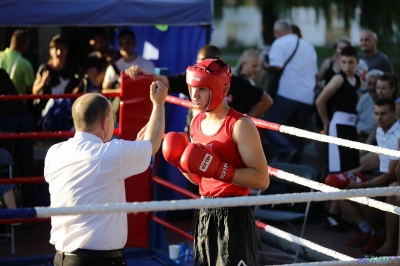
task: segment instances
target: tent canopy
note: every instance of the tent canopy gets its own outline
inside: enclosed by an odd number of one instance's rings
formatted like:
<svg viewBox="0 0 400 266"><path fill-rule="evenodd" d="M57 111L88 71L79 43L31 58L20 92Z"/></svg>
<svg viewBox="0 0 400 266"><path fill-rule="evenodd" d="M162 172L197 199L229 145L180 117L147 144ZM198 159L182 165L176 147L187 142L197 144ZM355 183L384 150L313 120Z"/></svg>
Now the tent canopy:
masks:
<svg viewBox="0 0 400 266"><path fill-rule="evenodd" d="M0 0L0 25L5 26L110 26L133 25L153 25L157 24L180 25L211 25L213 15L212 0Z"/></svg>

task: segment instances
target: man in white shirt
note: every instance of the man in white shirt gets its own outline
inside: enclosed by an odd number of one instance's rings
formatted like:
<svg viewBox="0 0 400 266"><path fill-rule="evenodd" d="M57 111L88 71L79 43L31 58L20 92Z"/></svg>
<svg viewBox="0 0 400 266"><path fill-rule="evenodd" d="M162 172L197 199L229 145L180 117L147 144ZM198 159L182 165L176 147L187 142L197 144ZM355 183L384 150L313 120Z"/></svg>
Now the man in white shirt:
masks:
<svg viewBox="0 0 400 266"><path fill-rule="evenodd" d="M370 254L379 249L385 242L385 234L381 223L382 211L375 208L366 207L356 203L348 201L338 201L341 210L351 218L358 226L361 232L353 239L346 240L346 245L354 247L361 247L364 253ZM399 122L396 118L396 108L393 99L383 98L377 100L374 105L374 114L377 126L376 136L377 142L379 147L395 150L398 150L398 141L400 138L400 126ZM368 188L381 187L387 187L396 180L396 167L398 166L399 158L381 154L373 154L376 155L364 163L359 167L349 172L356 173L360 172L363 173L371 171L378 161L380 174L372 179L358 183L354 181L350 182L346 189ZM387 230L392 230L395 228L387 228Z"/></svg>
<svg viewBox="0 0 400 266"><path fill-rule="evenodd" d="M149 167L151 156L156 153L160 146L165 127L165 114L164 105L168 89L160 82L153 82L150 87L150 98L153 103L153 109L148 123L138 134L136 141L130 141L111 139L114 128L113 112L110 102L102 95L89 93L78 98L72 108L72 114L76 131L75 136L67 141L52 146L46 155L44 174L49 186L52 207L76 206L90 204L101 204L126 203L124 179L143 172ZM125 265L122 249L127 242L127 213L122 213L57 216L52 217L52 226L50 243L54 244L57 251L54 261L54 265Z"/></svg>
<svg viewBox="0 0 400 266"><path fill-rule="evenodd" d="M284 125L293 126L304 130L310 118L314 101L314 89L316 84L317 66L317 55L314 47L291 32L290 24L284 21L277 21L274 25L274 34L276 39L272 45L269 54L269 65L263 65L269 71L283 71L279 81L279 86L274 100L274 104L269 111L267 119L268 121ZM293 161L295 154L298 160L302 153L304 140L303 138L289 137L278 132L269 130L265 130L266 136L270 143L276 155L273 161ZM293 53L293 56L284 68L284 66Z"/></svg>
<svg viewBox="0 0 400 266"><path fill-rule="evenodd" d="M120 32L117 38L118 40L119 50L122 57L113 64L107 67L104 79L102 86L102 92L118 92L114 89L119 87L117 85L120 81L120 72L122 72L126 69L133 65L137 65L141 67L145 71L150 72L154 72L154 66L153 62L144 59L139 55L135 53L136 38L133 32L127 29Z"/></svg>

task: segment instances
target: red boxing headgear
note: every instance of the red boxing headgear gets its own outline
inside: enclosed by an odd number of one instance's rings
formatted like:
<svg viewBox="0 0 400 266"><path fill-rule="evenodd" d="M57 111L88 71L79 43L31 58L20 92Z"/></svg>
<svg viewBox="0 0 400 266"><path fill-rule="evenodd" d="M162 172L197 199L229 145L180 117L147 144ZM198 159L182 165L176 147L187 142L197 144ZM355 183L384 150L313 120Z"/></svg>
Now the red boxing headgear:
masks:
<svg viewBox="0 0 400 266"><path fill-rule="evenodd" d="M215 108L222 102L229 91L232 73L231 68L228 64L223 61L219 59L206 59L200 63L194 65L187 68L186 77L186 82L189 86L189 93L191 96L191 91L190 87L195 87L210 88L210 99L208 105L201 111L209 111Z"/></svg>

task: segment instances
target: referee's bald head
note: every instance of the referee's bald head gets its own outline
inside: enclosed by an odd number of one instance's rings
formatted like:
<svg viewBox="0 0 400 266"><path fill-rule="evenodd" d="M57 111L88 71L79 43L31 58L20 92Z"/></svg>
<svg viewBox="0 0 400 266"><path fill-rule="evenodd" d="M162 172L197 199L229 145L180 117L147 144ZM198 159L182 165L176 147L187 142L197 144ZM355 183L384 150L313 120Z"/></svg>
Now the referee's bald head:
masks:
<svg viewBox="0 0 400 266"><path fill-rule="evenodd" d="M94 93L88 93L79 97L74 103L72 107L72 114L74 125L76 130L83 131L94 131L100 124L102 118L109 116L111 108L111 104L107 98L100 94Z"/></svg>

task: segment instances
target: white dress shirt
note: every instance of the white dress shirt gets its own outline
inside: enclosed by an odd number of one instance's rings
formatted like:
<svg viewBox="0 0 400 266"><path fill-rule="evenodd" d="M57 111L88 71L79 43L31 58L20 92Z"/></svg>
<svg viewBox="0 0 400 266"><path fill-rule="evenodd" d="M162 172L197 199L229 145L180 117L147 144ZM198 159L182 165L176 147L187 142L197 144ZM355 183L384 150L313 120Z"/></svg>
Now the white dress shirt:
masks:
<svg viewBox="0 0 400 266"><path fill-rule="evenodd" d="M399 121L396 121L392 126L387 132L383 132L382 128L378 126L376 133L376 138L378 146L384 148L395 150L398 150L398 141L400 138L400 126ZM387 155L379 154L380 166L380 172L385 173L389 172L388 171L389 163L391 160L399 160L399 158Z"/></svg>
<svg viewBox="0 0 400 266"><path fill-rule="evenodd" d="M74 137L64 142L52 146L46 155L44 173L46 181L49 185L51 200L51 207L59 207L92 204L126 203L124 179L133 175L144 172L149 166L151 158L152 146L149 141L135 141L115 140L105 143L95 135L82 132L76 132ZM127 213L109 213L107 214L53 216L50 243L55 245L56 250L71 252L79 248L94 250L111 250L123 248L127 240Z"/></svg>

